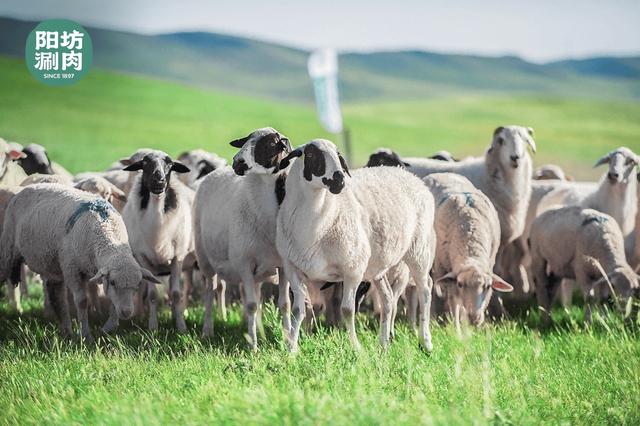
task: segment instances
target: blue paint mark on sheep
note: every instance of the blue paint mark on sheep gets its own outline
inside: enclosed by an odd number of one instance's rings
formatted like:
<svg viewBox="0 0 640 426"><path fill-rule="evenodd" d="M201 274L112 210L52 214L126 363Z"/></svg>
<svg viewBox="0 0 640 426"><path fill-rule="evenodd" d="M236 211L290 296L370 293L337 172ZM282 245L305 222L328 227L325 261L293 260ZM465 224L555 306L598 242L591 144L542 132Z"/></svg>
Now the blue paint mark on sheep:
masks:
<svg viewBox="0 0 640 426"><path fill-rule="evenodd" d="M76 210L67 221L66 228L67 234L71 230L81 216L87 212L93 212L97 213L101 222L103 222L107 220L111 211L115 212L115 208L105 200L101 199L96 199L94 200L82 202Z"/></svg>
<svg viewBox="0 0 640 426"><path fill-rule="evenodd" d="M582 226L585 226L591 223L599 223L599 224L607 222L608 218L602 215L594 215L587 218L583 221Z"/></svg>
<svg viewBox="0 0 640 426"><path fill-rule="evenodd" d="M437 207L438 207L448 200L450 196L457 195L463 195L465 198L465 202L466 206L473 208L475 207L473 198L473 194L469 192L454 192L456 193L451 193L442 197L439 201Z"/></svg>

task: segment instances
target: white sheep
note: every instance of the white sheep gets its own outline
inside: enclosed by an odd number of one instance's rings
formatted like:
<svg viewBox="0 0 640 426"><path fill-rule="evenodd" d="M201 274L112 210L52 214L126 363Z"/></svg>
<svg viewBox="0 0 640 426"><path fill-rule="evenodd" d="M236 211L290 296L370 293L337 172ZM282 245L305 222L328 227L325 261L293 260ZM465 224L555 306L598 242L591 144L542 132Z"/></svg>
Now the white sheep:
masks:
<svg viewBox="0 0 640 426"><path fill-rule="evenodd" d="M624 251L624 241L619 227L612 217L596 210L583 208L579 206L572 206L545 211L533 221L529 241L532 259L532 273L536 288L536 293L539 305L544 311L543 316L545 323L549 324L551 303L562 279L575 279L581 288L584 299L587 303L586 320L590 322L592 305L600 298L608 295L620 298L624 305L638 287L638 278L627 262Z"/></svg>
<svg viewBox="0 0 640 426"><path fill-rule="evenodd" d="M532 169L531 159L527 151L528 145L535 154L536 149L532 129L518 126L497 127L493 134L491 145L486 152L484 157L466 159L458 162L453 162L413 158L405 160L411 165L406 169L422 178L430 174L440 172L453 172L464 176L470 180L473 185L489 197L496 209L500 220L501 232L501 246L516 239L523 231L525 223L525 217L530 196Z"/></svg>
<svg viewBox="0 0 640 426"><path fill-rule="evenodd" d="M46 174L36 173L27 176L19 185L23 187L36 184L45 183L51 183L63 185L68 186L73 186L73 181L62 175L52 174Z"/></svg>
<svg viewBox="0 0 640 426"><path fill-rule="evenodd" d="M2 234L5 212L8 205L13 196L22 190L22 187L14 186L2 186L0 189L0 235ZM7 282L6 285L6 290L7 296L10 306L18 312L22 314L21 297L21 292L19 287ZM21 275L20 285L22 286L26 285ZM2 284L1 280L0 284Z"/></svg>
<svg viewBox="0 0 640 426"><path fill-rule="evenodd" d="M0 186L18 186L27 176L23 169L17 164L14 161L22 159L26 156L23 152L19 150L14 146L7 143L4 139L0 138Z"/></svg>
<svg viewBox="0 0 640 426"><path fill-rule="evenodd" d="M484 320L484 314L492 295L492 291L511 292L513 287L493 272L495 262L500 242L500 225L497 213L490 200L465 177L451 173L436 173L425 177L424 182L433 194L436 206L435 217L435 229L437 237L436 256L432 272L436 288L440 288L451 316L452 316L459 331L461 317L466 316L473 325L480 326Z"/></svg>
<svg viewBox="0 0 640 426"><path fill-rule="evenodd" d="M281 162L281 168L287 167L293 157L302 157L294 162L286 181L286 195L278 213L276 245L284 264L285 275L289 278L294 296L293 322L288 340L292 351L297 350L300 326L305 314L305 282L343 282L342 311L353 347L359 348L354 319L356 290L362 281L378 283L383 302L380 339L383 347L389 343L393 296L386 280L382 279L388 270L402 261L406 263L419 290L421 342L428 351L432 349L429 316L432 283L429 276L435 249L435 234L433 230L433 197L421 181L398 167L375 167L356 170L351 178L346 163L331 141L316 139L293 151Z"/></svg>
<svg viewBox="0 0 640 426"><path fill-rule="evenodd" d="M546 164L535 169L532 176L533 180L553 180L572 181L573 179L565 174L564 170L560 166L553 164Z"/></svg>
<svg viewBox="0 0 640 426"><path fill-rule="evenodd" d="M227 160L212 152L208 152L201 149L193 150L184 152L178 157L178 161L184 164L192 170L188 173L179 175L179 179L186 185L195 190L198 184L203 177L215 170L225 167L227 164Z"/></svg>
<svg viewBox="0 0 640 426"><path fill-rule="evenodd" d="M576 205L597 210L612 216L619 225L625 238L633 232L638 205L637 190L637 181L635 171L637 165L640 161L637 155L624 146L610 152L598 160L594 167L605 164L609 166L608 172L603 175L599 183L583 182L569 182L546 195L540 202L538 209L538 214L550 208L557 206L565 206Z"/></svg>
<svg viewBox="0 0 640 426"><path fill-rule="evenodd" d="M57 184L40 184L26 187L12 198L6 210L4 226L0 240L0 283L10 277L14 284L19 278L19 270L22 262L26 263L33 272L39 273L48 284L49 296L60 317L62 332L70 336L71 328L65 286L72 292L83 337L91 341L87 311L87 284L103 282L113 305L113 314L109 322L130 318L134 311L133 299L142 279L158 282L149 271L140 267L133 257L128 241L126 229L121 217L110 204L91 194Z"/></svg>
<svg viewBox="0 0 640 426"><path fill-rule="evenodd" d="M273 128L260 128L245 137L231 142L232 146L241 149L234 157L233 170L228 167L214 171L206 176L199 185L194 204L195 251L199 266L206 279L205 312L203 336L211 336L213 332L212 304L216 278L236 286L242 282L245 314L247 320L250 344L253 350L257 349L257 313L259 305L261 283L281 266L281 260L275 246L276 217L283 194L285 173L278 169L280 160L292 150L289 140ZM289 299L287 282L281 275L279 282L279 307L282 313L285 332L289 330Z"/></svg>
<svg viewBox="0 0 640 426"><path fill-rule="evenodd" d="M182 333L187 331L184 315L186 300L180 279L185 259L193 251L192 210L194 192L177 179L172 179L172 173L189 173L189 168L174 160L162 151L153 150L145 153L141 159L128 165L124 170L131 172L143 171L135 179L122 214L129 234L130 243L135 257L141 265L157 274L170 273L170 290L173 316L178 332ZM146 291L149 303L149 330L158 329L157 310L157 290L154 283L149 282ZM186 270L184 280L189 280L191 271Z"/></svg>
<svg viewBox="0 0 640 426"><path fill-rule="evenodd" d="M125 193L115 185L104 178L99 176L91 176L80 180L75 183L74 187L78 189L98 195L113 205L119 212L123 211L127 198Z"/></svg>

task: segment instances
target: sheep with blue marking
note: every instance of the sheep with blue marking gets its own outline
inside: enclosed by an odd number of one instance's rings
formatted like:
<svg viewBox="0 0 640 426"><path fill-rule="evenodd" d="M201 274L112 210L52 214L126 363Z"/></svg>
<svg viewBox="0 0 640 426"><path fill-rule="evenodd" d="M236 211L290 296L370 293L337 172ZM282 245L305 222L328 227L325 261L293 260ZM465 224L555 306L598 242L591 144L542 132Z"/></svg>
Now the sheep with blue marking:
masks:
<svg viewBox="0 0 640 426"><path fill-rule="evenodd" d="M103 282L112 305L112 311L105 328L109 331L118 320L131 318L134 312L134 297L143 279L158 282L156 278L147 270L139 266L132 254L123 220L111 205L102 199L82 191L57 184L38 184L24 188L12 198L6 210L4 225L0 239L0 283L9 279L15 283L19 280L21 264L26 263L31 270L41 275L47 286L51 302L59 318L63 335L71 335L71 325L65 287L69 289L73 296L82 337L88 340L93 339L89 329L87 287L92 284Z"/></svg>
<svg viewBox="0 0 640 426"><path fill-rule="evenodd" d="M435 213L435 229L437 237L436 256L432 273L436 288L445 300L445 304L458 329L462 318L467 318L472 325L478 326L483 323L485 311L491 298L492 291L511 292L513 287L493 272L500 241L500 225L497 213L489 198L480 191L465 177L451 173L434 173L423 180L434 196L436 208Z"/></svg>
<svg viewBox="0 0 640 426"><path fill-rule="evenodd" d="M620 228L612 217L599 211L578 206L571 206L549 210L538 216L533 222L529 239L532 261L531 267L539 306L543 309L543 318L546 324L551 322L550 307L562 279L572 279L577 281L586 303L586 320L590 322L593 305L608 296L619 299L625 305L638 287L638 277L625 259L624 240Z"/></svg>

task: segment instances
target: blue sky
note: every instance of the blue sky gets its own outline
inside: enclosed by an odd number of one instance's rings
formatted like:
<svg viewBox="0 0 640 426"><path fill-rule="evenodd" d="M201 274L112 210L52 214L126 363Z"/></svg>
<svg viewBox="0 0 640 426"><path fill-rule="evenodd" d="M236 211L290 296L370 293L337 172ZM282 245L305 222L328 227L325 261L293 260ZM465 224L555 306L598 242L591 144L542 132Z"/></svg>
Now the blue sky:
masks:
<svg viewBox="0 0 640 426"><path fill-rule="evenodd" d="M55 17L73 19L88 25L146 33L155 33L188 30L203 30L230 33L306 48L331 46L343 50L369 51L373 50L412 49L491 55L513 54L538 62L574 57L601 55L640 55L640 0L527 1L455 0L436 2L415 0L393 1L366 0L280 1L258 0L210 1L140 0L1 0L0 15L36 20Z"/></svg>

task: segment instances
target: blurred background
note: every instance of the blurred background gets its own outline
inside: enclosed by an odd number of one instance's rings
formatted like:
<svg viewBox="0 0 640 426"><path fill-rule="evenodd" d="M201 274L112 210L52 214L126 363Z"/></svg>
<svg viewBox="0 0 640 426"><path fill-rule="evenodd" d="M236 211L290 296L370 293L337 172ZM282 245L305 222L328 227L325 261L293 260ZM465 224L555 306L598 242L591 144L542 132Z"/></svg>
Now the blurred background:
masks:
<svg viewBox="0 0 640 426"><path fill-rule="evenodd" d="M355 165L362 165L374 149L387 146L406 156L427 155L445 148L458 157L482 154L498 125L517 124L534 127L538 144L535 164L558 163L577 178L595 178L601 173L590 166L606 151L624 145L640 153L640 4L637 0L508 2L460 0L445 4L414 0L391 2L352 0L319 2L239 0L233 2L99 1L2 0L0 10L0 137L25 144L35 142L46 146L52 158L73 172L100 170L139 147L154 147L175 155L192 148L204 148L230 158L234 151L227 143L259 127L272 126L288 136L295 146L317 136L343 143L341 135L328 132L319 122L314 101L314 88L306 67L310 52L327 46L338 51L338 84L344 127L351 132ZM64 87L47 87L31 77L23 61L26 36L42 19L67 18L81 23L93 38L93 67L80 83Z"/></svg>

